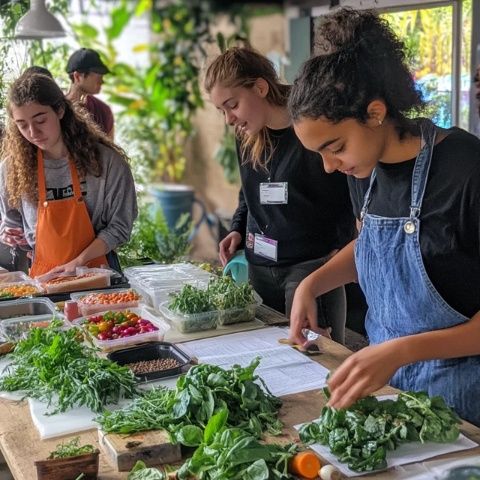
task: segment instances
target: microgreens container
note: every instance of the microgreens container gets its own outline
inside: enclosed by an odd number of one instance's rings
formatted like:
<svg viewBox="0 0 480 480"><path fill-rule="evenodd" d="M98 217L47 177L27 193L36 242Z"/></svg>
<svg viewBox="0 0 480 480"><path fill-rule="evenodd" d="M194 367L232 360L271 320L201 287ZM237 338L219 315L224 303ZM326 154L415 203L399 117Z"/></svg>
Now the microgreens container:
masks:
<svg viewBox="0 0 480 480"><path fill-rule="evenodd" d="M77 479L90 480L94 480L98 478L99 462L99 451L98 449L91 453L62 458L39 460L34 461L37 473L37 480L73 480Z"/></svg>
<svg viewBox="0 0 480 480"><path fill-rule="evenodd" d="M64 323L64 327L68 326L62 314L56 313L54 317L50 314L44 315L26 316L18 318L7 319L0 322L0 335L9 341L16 342L25 338L26 338L29 332L33 328L44 328L50 325L53 319L61 319Z"/></svg>
<svg viewBox="0 0 480 480"><path fill-rule="evenodd" d="M176 330L182 333L189 333L213 329L217 328L218 315L218 311L211 311L193 314L184 314L170 310L168 307L170 300L159 304L159 311L164 315L167 320L169 320Z"/></svg>
<svg viewBox="0 0 480 480"><path fill-rule="evenodd" d="M129 288L131 289L116 289L100 290L92 292L93 291L87 291L72 293L70 296L71 299L77 302L80 312L82 316L88 316L93 314L110 310L124 310L138 307L142 299L141 295L138 294L135 289ZM140 299L119 303L103 303L93 304L85 302L86 297L94 297L100 294L107 294L124 293L132 291L132 290L139 295Z"/></svg>
<svg viewBox="0 0 480 480"><path fill-rule="evenodd" d="M181 374L186 366L191 362L191 358L175 345L167 342L153 342L148 344L122 350L118 350L107 355L108 358L122 366L143 361L149 361L161 359L172 359L178 362L178 366L172 368L141 373L135 373L135 376L142 381L149 381L173 377Z"/></svg>
<svg viewBox="0 0 480 480"><path fill-rule="evenodd" d="M143 319L150 321L157 329L157 330L150 332L140 333L130 336L107 340L101 340L95 337L95 335L89 333L86 324L89 318L94 316L103 315L109 311L122 312L119 310L114 310L110 309L91 315L77 319L72 322L73 325L82 326L94 345L104 351L112 351L147 342L156 341L163 341L165 334L170 327L159 317L155 315L146 307L128 309L128 312L134 313L138 315Z"/></svg>

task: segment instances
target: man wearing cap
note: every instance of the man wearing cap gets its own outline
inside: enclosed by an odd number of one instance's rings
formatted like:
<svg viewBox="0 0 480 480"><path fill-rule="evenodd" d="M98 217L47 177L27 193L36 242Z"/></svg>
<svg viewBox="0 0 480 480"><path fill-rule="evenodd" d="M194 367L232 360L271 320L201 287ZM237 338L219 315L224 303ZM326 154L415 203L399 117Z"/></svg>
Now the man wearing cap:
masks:
<svg viewBox="0 0 480 480"><path fill-rule="evenodd" d="M113 139L114 131L114 120L112 111L108 105L94 96L100 92L103 81L103 76L110 71L100 58L99 54L94 50L87 48L81 48L73 53L68 61L66 70L72 83L69 91L66 96L71 100L83 104L90 113L93 119L105 133Z"/></svg>

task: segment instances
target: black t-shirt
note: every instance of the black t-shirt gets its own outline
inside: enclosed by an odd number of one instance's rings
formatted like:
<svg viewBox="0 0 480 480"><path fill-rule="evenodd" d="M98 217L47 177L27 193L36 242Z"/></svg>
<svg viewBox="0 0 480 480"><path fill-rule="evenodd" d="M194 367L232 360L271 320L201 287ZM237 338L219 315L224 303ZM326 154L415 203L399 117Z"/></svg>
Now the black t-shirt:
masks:
<svg viewBox="0 0 480 480"><path fill-rule="evenodd" d="M242 186L239 197L239 205L233 218L231 230L241 233L245 243L246 256L249 262L256 265L271 266L286 266L325 256L334 249L342 248L353 238L354 228L354 220L346 177L340 173L328 174L324 171L322 161L319 155L304 148L296 136L293 127L279 130L267 130L273 144L273 153L266 170L260 168L256 172L252 167L250 162L245 163L239 152L240 171ZM269 177L271 182L288 182L288 204L263 205L260 202L260 183L268 182ZM253 253L253 235L262 234L278 242L277 262L264 258Z"/></svg>
<svg viewBox="0 0 480 480"><path fill-rule="evenodd" d="M471 317L480 310L480 139L458 128L452 128L448 136L434 147L431 166L420 217L420 246L425 267L430 279L440 294L449 305L465 316ZM395 164L379 163L377 167L377 178L368 212L382 217L394 217L409 216L409 208L411 201L411 180L415 159ZM364 196L369 184L369 179L356 179L352 177L348 179L355 214L359 219L364 200Z"/></svg>

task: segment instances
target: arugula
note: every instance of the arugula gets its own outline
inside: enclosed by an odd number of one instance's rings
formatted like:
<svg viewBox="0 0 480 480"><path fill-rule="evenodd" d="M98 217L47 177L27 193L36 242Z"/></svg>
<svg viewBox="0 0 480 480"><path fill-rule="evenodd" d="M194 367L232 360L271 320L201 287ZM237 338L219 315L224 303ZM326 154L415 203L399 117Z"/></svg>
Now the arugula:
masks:
<svg viewBox="0 0 480 480"><path fill-rule="evenodd" d="M361 472L385 468L387 451L396 449L401 443L419 441L423 443L427 441L442 443L453 442L458 438L460 418L445 403L441 397L430 397L424 392L401 392L395 400L379 400L372 396L365 397L347 409L336 410L329 407L324 407L320 417L313 422L305 424L300 429L300 438L305 444L317 443L326 444L342 463L347 463L351 470ZM323 389L328 398L328 389Z"/></svg>
<svg viewBox="0 0 480 480"><path fill-rule="evenodd" d="M82 337L80 331L76 328L61 330L62 321L53 319L50 325L44 328L32 328L25 339L18 342L10 357L14 362L7 367L9 372L0 381L0 390L9 391L25 391L25 397L35 398L56 406L51 414L65 411L76 406L85 406L96 412L100 412L107 403L116 403L122 398L132 398L136 392L135 376L127 367L123 367L107 359L98 358L95 350L81 343Z"/></svg>
<svg viewBox="0 0 480 480"><path fill-rule="evenodd" d="M226 428L228 421L228 409L221 409L211 418L205 429L202 442L192 455L182 466L177 473L177 479L186 480L193 478L200 480L228 479L233 480L284 480L296 478L287 473L289 461L297 451L296 445L282 446L274 444L262 444L253 435L239 428Z"/></svg>
<svg viewBox="0 0 480 480"><path fill-rule="evenodd" d="M126 480L167 480L167 476L164 472L159 470L155 468L151 468L147 467L143 461L137 461L133 468L129 473Z"/></svg>
<svg viewBox="0 0 480 480"><path fill-rule="evenodd" d="M96 452L92 444L88 444L81 446L79 444L80 437L77 436L68 442L59 444L57 445L55 450L51 452L48 458L51 459L56 459L77 456Z"/></svg>
<svg viewBox="0 0 480 480"><path fill-rule="evenodd" d="M218 315L218 324L223 325L254 320L255 316L255 299L252 286L246 283L237 285L230 276L223 276L211 280L205 290L191 285L185 285L179 293L171 295L173 298L168 307L171 311L185 315L194 315L206 312L212 312L212 315ZM203 317L195 318L193 317L184 319L184 331L194 331L202 329L202 323L211 328L209 320Z"/></svg>
<svg viewBox="0 0 480 480"><path fill-rule="evenodd" d="M131 404L123 409L103 412L96 420L107 433L114 432L125 434L154 429L164 429L168 431L173 442L193 447L199 445L204 437L207 425L212 417L222 409L228 410L228 427L239 427L259 439L265 431L273 435L281 433L282 424L277 417L282 401L255 383L259 378L253 373L260 362L258 358L247 367L233 366L229 371L213 365L203 364L192 367L189 372L178 379L175 390L170 390L165 388L153 389L144 393Z"/></svg>

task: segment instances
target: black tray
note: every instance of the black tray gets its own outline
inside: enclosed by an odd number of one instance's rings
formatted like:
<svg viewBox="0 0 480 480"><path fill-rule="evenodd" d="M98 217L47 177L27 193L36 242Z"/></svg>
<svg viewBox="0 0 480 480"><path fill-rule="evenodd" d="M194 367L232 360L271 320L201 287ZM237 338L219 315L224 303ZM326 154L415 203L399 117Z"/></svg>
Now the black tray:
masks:
<svg viewBox="0 0 480 480"><path fill-rule="evenodd" d="M142 381L148 381L172 377L179 375L184 372L184 368L192 361L186 354L173 344L166 342L151 342L146 344L126 349L118 350L107 355L106 357L122 366L130 363L166 358L173 358L181 364L174 368L142 374L136 374L136 377Z"/></svg>

